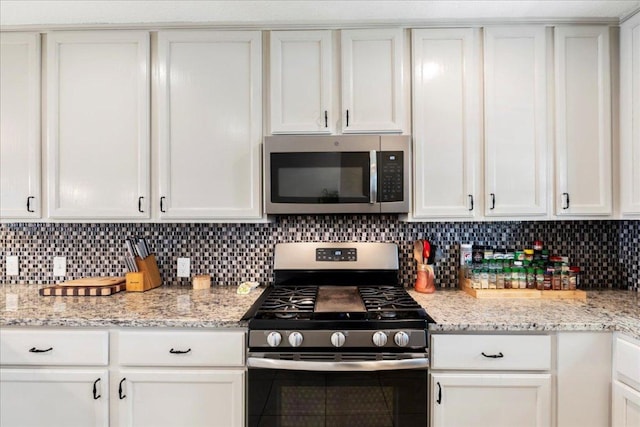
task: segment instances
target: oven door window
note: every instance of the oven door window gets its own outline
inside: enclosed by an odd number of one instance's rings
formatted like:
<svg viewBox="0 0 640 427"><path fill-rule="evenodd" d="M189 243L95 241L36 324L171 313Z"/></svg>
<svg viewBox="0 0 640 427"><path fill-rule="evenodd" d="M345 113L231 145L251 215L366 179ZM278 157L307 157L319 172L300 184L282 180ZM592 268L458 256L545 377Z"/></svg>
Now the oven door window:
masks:
<svg viewBox="0 0 640 427"><path fill-rule="evenodd" d="M360 427L427 427L427 370L409 370L366 372L316 372L261 369L249 369L249 427L301 427L305 426Z"/></svg>
<svg viewBox="0 0 640 427"><path fill-rule="evenodd" d="M370 203L370 152L306 152L304 153L271 153L271 201L275 203L296 203L315 204L338 203Z"/></svg>

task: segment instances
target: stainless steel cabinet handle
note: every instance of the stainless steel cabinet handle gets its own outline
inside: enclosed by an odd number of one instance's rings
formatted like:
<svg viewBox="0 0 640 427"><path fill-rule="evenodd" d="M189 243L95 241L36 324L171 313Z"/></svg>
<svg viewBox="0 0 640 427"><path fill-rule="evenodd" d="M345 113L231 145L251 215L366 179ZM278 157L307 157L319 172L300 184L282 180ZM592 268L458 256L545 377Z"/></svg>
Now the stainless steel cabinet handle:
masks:
<svg viewBox="0 0 640 427"><path fill-rule="evenodd" d="M565 193L567 192L563 193L562 194L564 201L562 209L568 209L570 205L570 202L569 193Z"/></svg>
<svg viewBox="0 0 640 427"><path fill-rule="evenodd" d="M127 395L123 394L123 383L126 379L126 377L124 378L122 378L119 384L118 393L120 401L121 400L125 398L127 397L125 396Z"/></svg>
<svg viewBox="0 0 640 427"><path fill-rule="evenodd" d="M495 193L490 193L491 201L491 205L490 209L492 210L495 209Z"/></svg>
<svg viewBox="0 0 640 427"><path fill-rule="evenodd" d="M138 199L138 211L141 213L145 212L142 209L142 200L145 198L142 196L141 195Z"/></svg>
<svg viewBox="0 0 640 427"><path fill-rule="evenodd" d="M160 210L163 214L164 213L167 211L165 210L164 209L164 199L167 197L162 196L160 199Z"/></svg>
<svg viewBox="0 0 640 427"><path fill-rule="evenodd" d="M474 208L474 200L473 195L469 194L468 197L470 202L470 206L469 211L472 211Z"/></svg>
<svg viewBox="0 0 640 427"><path fill-rule="evenodd" d="M438 390L438 396L436 402L437 404L441 404L442 398L442 390L441 386L439 382L437 382Z"/></svg>
<svg viewBox="0 0 640 427"><path fill-rule="evenodd" d="M486 354L483 352L481 353L484 357L489 358L503 358L504 356L502 352L500 352L497 354Z"/></svg>
<svg viewBox="0 0 640 427"><path fill-rule="evenodd" d="M29 196L27 199L27 205L26 203L27 211L31 213L35 212L35 210L32 210L31 207L31 199L35 199L35 197L33 196Z"/></svg>
<svg viewBox="0 0 640 427"><path fill-rule="evenodd" d="M95 380L93 384L93 399L96 400L100 398L102 396L97 394L97 384L101 379L99 378Z"/></svg>
<svg viewBox="0 0 640 427"><path fill-rule="evenodd" d="M172 347L169 352L172 354L186 354L190 352L191 352L191 348L190 348L185 351L179 350L174 350Z"/></svg>
<svg viewBox="0 0 640 427"><path fill-rule="evenodd" d="M31 347L33 348L29 349L29 352L34 353L45 353L53 350L53 347L51 347L47 349L39 349L35 347Z"/></svg>

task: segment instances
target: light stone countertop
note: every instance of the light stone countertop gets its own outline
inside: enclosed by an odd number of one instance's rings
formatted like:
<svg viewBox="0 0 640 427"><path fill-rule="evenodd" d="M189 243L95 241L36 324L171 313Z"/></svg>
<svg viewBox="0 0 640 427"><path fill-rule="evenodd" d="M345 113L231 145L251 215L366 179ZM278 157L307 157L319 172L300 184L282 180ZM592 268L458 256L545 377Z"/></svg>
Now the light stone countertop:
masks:
<svg viewBox="0 0 640 427"><path fill-rule="evenodd" d="M81 297L67 296L40 296L37 291L46 286L34 285L2 285L0 289L0 326L53 326L76 327L151 327L226 328L246 327L247 322L239 320L263 292L263 287L256 288L249 295L237 295L235 286L226 286L214 285L210 289L194 290L189 286L163 286L143 292L121 292L108 296ZM14 301L17 295L18 301L16 308Z"/></svg>
<svg viewBox="0 0 640 427"><path fill-rule="evenodd" d="M477 299L459 290L439 290L432 294L422 294L410 289L409 293L422 305L437 324L431 325L430 330L451 332L456 331L620 331L640 340L640 296L639 292L620 290L605 290L587 291L587 300L567 299L527 299L517 298Z"/></svg>
<svg viewBox="0 0 640 427"><path fill-rule="evenodd" d="M143 293L125 292L103 297L42 297L38 295L39 285L1 285L0 290L0 326L121 327L175 327L198 328L229 328L246 327L246 322L240 320L265 288L259 287L248 295L237 295L235 286L216 286L203 290L194 290L186 286L163 286ZM439 289L433 294L421 294L409 289L410 294L422 305L437 323L429 327L431 331L621 331L640 340L640 296L637 292L620 290L588 291L586 300L490 299L476 299L459 290Z"/></svg>

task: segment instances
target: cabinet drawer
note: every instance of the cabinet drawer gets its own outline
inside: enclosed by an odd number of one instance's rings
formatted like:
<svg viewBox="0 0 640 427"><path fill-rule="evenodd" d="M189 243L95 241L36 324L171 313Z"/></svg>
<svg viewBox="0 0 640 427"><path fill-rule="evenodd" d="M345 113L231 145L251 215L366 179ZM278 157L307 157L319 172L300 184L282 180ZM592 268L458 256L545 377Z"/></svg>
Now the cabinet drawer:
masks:
<svg viewBox="0 0 640 427"><path fill-rule="evenodd" d="M108 331L100 331L21 330L1 329L0 334L0 361L4 365L108 365Z"/></svg>
<svg viewBox="0 0 640 427"><path fill-rule="evenodd" d="M119 331L119 364L127 366L244 366L245 348L245 333L240 331Z"/></svg>
<svg viewBox="0 0 640 427"><path fill-rule="evenodd" d="M636 345L636 344L618 337L615 342L615 359L614 363L616 374L621 375L632 381L632 385L640 387L640 346Z"/></svg>
<svg viewBox="0 0 640 427"><path fill-rule="evenodd" d="M551 362L551 336L539 335L432 335L431 346L431 369L494 370L549 370Z"/></svg>

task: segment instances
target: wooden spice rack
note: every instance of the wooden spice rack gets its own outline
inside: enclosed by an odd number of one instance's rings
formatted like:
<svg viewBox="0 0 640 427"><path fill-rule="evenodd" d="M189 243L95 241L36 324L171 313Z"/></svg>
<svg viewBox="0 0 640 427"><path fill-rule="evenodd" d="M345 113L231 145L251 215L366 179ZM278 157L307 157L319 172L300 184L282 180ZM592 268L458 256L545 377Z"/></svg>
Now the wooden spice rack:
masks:
<svg viewBox="0 0 640 427"><path fill-rule="evenodd" d="M513 298L542 299L586 299L586 292L582 290L547 290L543 291L535 289L476 289L472 288L470 279L464 277L464 272L461 270L459 274L459 286L461 290L474 297L479 299L500 298L508 299Z"/></svg>
<svg viewBox="0 0 640 427"><path fill-rule="evenodd" d="M136 257L135 261L139 271L137 272L130 272L126 274L126 291L143 292L158 287L162 285L162 281L155 257L153 254L152 254L145 258Z"/></svg>

